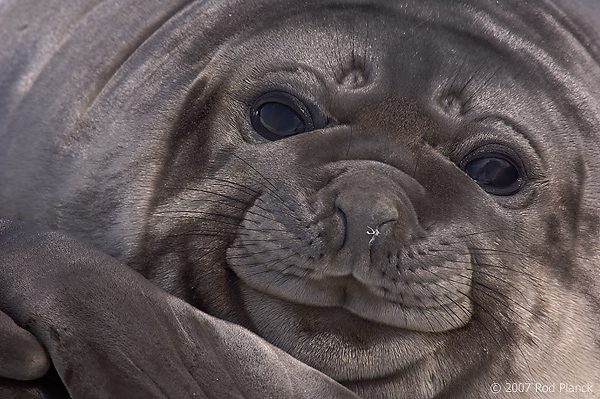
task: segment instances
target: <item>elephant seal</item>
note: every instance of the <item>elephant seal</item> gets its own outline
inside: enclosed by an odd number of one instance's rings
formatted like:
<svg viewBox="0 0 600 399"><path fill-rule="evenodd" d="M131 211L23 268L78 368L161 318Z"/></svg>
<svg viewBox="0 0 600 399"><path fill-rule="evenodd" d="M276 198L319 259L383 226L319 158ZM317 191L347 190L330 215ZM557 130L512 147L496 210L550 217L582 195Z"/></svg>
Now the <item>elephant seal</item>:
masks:
<svg viewBox="0 0 600 399"><path fill-rule="evenodd" d="M406 1L362 0L196 1L128 2L51 1L33 9L21 1L4 3L2 25L0 127L0 210L9 217L76 235L129 266L160 287L206 313L244 327L365 398L454 398L565 397L567 391L593 394L600 389L600 71L600 11L595 1L447 0Z"/></svg>

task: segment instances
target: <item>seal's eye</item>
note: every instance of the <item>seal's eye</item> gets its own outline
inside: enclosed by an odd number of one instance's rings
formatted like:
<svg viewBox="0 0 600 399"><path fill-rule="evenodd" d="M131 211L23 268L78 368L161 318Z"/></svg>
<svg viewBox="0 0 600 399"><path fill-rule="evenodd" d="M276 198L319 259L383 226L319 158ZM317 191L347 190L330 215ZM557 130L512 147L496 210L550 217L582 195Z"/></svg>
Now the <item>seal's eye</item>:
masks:
<svg viewBox="0 0 600 399"><path fill-rule="evenodd" d="M491 194L505 196L517 193L523 185L525 180L525 175L523 166L517 155L511 150L503 146L497 145L488 145L478 149L470 154L461 162L461 168L487 192Z"/></svg>
<svg viewBox="0 0 600 399"><path fill-rule="evenodd" d="M271 92L263 95L255 101L251 108L251 113L250 117L253 128L262 136L267 139L273 141L309 131L314 129L314 124L310 113L307 107L296 97L284 92Z"/></svg>

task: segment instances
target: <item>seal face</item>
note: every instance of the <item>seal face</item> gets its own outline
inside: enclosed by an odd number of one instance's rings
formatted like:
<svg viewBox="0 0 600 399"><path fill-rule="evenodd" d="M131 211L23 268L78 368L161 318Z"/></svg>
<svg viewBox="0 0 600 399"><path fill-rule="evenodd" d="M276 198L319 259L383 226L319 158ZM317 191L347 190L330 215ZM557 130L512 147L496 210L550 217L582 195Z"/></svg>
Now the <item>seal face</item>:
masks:
<svg viewBox="0 0 600 399"><path fill-rule="evenodd" d="M583 152L567 150L579 134L565 123L563 88L549 82L541 60L514 51L505 37L496 38L465 23L459 27L440 21L430 21L417 12L401 15L382 7L363 12L351 7L327 11L311 10L262 26L221 48L208 65L211 74L201 74L189 103L210 104L205 117L182 115L176 133L184 138L171 154L174 161L164 169L160 186L171 190L155 205L149 231L151 246L169 260L144 271L152 279L205 310L243 324L297 358L337 379L364 397L422 398L487 390L493 382L541 373L551 355L536 347L552 340L552 329L592 338L593 325L576 314L591 305L579 293L570 292L569 311L555 301L564 294L559 276L578 269L581 260L567 255L582 230L597 228L597 210L586 209L589 225L572 206L556 212L553 206L585 184ZM186 255L159 252L184 240ZM581 321L577 334L555 317ZM201 150L188 137L211 133ZM581 373L587 361L581 356L579 366L551 375ZM591 346L589 340L572 350L580 354ZM189 129L193 119L201 128Z"/></svg>
<svg viewBox="0 0 600 399"><path fill-rule="evenodd" d="M600 75L594 56L546 7L532 20L529 5L509 1L504 5L426 1L416 4L326 1L308 6L299 2L272 9L262 2L244 16L253 23L223 22L222 28L187 39L160 31L149 38L109 81L83 119L79 135L90 142L68 167L98 160L109 165L99 188L81 182L62 196L58 226L92 239L98 246L123 259L161 287L213 315L245 326L305 363L320 370L366 398L498 397L489 386L507 381L596 381L599 357L598 338L598 275L600 216L597 93L588 90ZM193 26L200 18L191 5L171 25ZM96 211L95 195L102 189L119 194ZM99 215L116 223L86 228L74 220L92 220ZM121 132L127 139L113 146L111 132ZM147 136L127 136L139 124ZM213 45L204 55L195 50L208 41ZM85 152L100 142L98 154ZM167 50L155 55L158 41ZM563 48L573 48L567 59ZM160 100L165 109L151 105Z"/></svg>

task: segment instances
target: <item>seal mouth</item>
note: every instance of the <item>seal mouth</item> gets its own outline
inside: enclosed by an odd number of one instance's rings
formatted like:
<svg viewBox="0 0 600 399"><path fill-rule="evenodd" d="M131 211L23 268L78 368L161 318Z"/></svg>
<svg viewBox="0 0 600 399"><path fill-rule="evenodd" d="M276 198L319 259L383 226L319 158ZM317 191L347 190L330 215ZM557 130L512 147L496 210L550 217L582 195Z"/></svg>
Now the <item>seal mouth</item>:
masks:
<svg viewBox="0 0 600 399"><path fill-rule="evenodd" d="M229 266L245 285L261 293L296 304L322 308L339 308L368 321L407 330L423 332L443 332L464 326L471 318L472 304L467 295L453 298L448 294L437 296L432 292L430 284L439 290L437 282L423 283L407 292L392 291L384 286L378 286L367 281L361 281L353 275L331 277L319 275L315 272L304 269L303 275L293 274L288 269L286 274L261 265L247 266L236 262L237 257L229 256Z"/></svg>

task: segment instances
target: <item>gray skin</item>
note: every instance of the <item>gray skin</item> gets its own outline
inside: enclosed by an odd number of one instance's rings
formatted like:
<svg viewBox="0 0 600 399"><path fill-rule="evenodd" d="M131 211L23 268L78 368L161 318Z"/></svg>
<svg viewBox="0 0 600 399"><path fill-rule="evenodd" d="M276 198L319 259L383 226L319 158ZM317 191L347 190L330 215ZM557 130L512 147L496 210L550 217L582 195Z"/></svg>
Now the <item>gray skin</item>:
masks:
<svg viewBox="0 0 600 399"><path fill-rule="evenodd" d="M49 354L46 360L32 337L2 317L2 329L27 342L28 352L0 375L30 383L1 380L14 396L26 391L52 396L62 383L73 397L184 397L198 386L205 397L351 397L342 385L364 398L562 398L561 382L600 391L600 31L598 1L373 1L202 1L140 2L48 1L36 8L21 0L0 2L0 211L6 216L0 229L0 263L14 265L0 270L0 307L20 326L29 330ZM305 132L272 142L261 136L250 118L261 95L282 91L300 100L313 127ZM469 163L482 157L503 157L516 165L520 186L510 194L491 191L466 172ZM213 363L233 379L225 385L207 384ZM35 380L50 366L61 378ZM158 329L172 343L167 350L162 338L144 336ZM216 342L227 342L222 352L207 354ZM287 389L272 385L283 378ZM256 347L275 355L264 357Z"/></svg>

